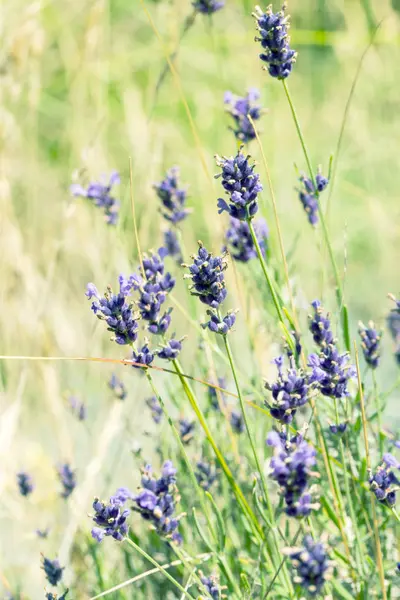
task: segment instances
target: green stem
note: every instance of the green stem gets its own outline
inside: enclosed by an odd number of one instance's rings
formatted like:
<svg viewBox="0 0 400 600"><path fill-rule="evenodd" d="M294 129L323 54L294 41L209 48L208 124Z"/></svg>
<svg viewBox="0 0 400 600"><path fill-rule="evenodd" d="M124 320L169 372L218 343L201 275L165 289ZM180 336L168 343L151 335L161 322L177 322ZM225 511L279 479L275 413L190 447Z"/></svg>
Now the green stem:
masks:
<svg viewBox="0 0 400 600"><path fill-rule="evenodd" d="M275 515L271 504L265 479L251 433L246 413L245 405L242 394L236 371L233 357L227 335L224 335L223 338L232 373L234 378L236 388L239 400L247 434L260 478L265 500L268 510L269 517L272 525L271 529L273 534L274 542L276 551L279 553L279 546L277 538L277 534L275 524ZM284 568L282 572L284 581L283 582L289 590L293 591L293 589L286 568ZM275 555L269 547L268 549L271 555L271 558L275 567Z"/></svg>
<svg viewBox="0 0 400 600"><path fill-rule="evenodd" d="M189 594L177 580L173 577L156 561L141 548L134 542L130 538L126 537L123 539L136 550L140 554L145 558L163 574L183 595L191 600L195 600L193 596Z"/></svg>
<svg viewBox="0 0 400 600"><path fill-rule="evenodd" d="M296 111L290 94L286 80L282 80L283 86L290 108L297 132L302 148L309 172L310 178L316 191L316 195L319 207L319 214L323 235L330 259L332 269L335 281L336 289L336 296L339 309L343 319L343 315L342 311L343 305L343 292L338 270L335 259L328 231L325 219L324 213L321 209L321 207L313 169L307 148ZM348 345L348 340L345 339L347 351L351 351Z"/></svg>
<svg viewBox="0 0 400 600"><path fill-rule="evenodd" d="M376 407L377 414L378 432L378 440L380 456L382 457L384 450L384 438L382 432L382 422L381 418L382 410L378 388L375 370L371 368L372 374L373 385Z"/></svg>

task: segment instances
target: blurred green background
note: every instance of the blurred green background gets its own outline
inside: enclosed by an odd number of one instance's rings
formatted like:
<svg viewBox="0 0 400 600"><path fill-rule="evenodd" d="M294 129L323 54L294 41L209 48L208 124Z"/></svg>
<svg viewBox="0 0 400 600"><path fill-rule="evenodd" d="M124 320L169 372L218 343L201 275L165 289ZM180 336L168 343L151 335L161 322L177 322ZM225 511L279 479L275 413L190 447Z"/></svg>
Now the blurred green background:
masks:
<svg viewBox="0 0 400 600"><path fill-rule="evenodd" d="M116 346L92 317L84 293L86 283L93 280L100 289L136 267L137 259L129 194L129 155L133 164L133 188L142 249L157 248L162 242L161 219L152 185L171 165L180 164L182 181L190 186L191 215L184 227L185 246L191 254L200 238L215 251L220 250L226 217L216 215L219 182L211 183L204 172L176 82L168 74L156 100L155 87L166 58L138 0L59 0L47 1L7 0L1 7L0 92L0 351L1 355L125 358L124 350ZM344 281L354 336L359 318L383 325L390 306L385 294L399 291L400 206L398 156L400 93L400 2L384 0L291 0L292 44L298 51L298 60L289 82L315 168L321 164L325 173L336 145L348 96L362 55L377 24L382 21L372 47L365 56L347 119L331 204L329 225L335 253ZM79 525L86 531L92 495L125 483L122 473L129 473L133 488L139 477L128 452L139 444L151 458L152 442L144 433L143 399L148 393L141 378L128 373L125 367L97 363L5 361L0 362L0 591L21 583L29 598L41 598L44 582L39 566L39 551L56 554L66 563ZM250 87L259 87L267 112L261 120L261 140L271 170L285 246L291 252L290 271L304 323L310 299L322 297L328 308L335 309L329 266L321 246L321 233L311 229L296 194L297 169L306 169L281 85L261 70L250 1L228 0L226 7L211 20L199 16L181 43L176 63L184 95L194 119L209 172L216 173L214 154L234 155L236 146L222 102L225 90L241 95ZM280 335L258 302L245 268L230 269L230 306L243 309L232 343L244 369L251 375L267 375ZM92 180L115 169L121 172L121 219L117 228L106 227L100 212L81 199L72 200L68 191L75 171L85 169ZM145 2L169 52L177 47L184 20L191 12L190 0L150 2ZM67 508L58 498L53 465L68 458L78 469L79 488ZM175 331L189 336L183 361L187 371L196 374L193 362L198 335L181 312L174 310ZM38 473L36 498L21 504L15 488L15 473L22 468ZM260 209L271 230L271 263L279 278L281 268L270 197L265 184ZM380 384L388 389L398 377L391 340L385 335L385 359L379 374ZM75 392L88 404L89 424L75 423L66 407L67 392ZM130 396L124 404L114 402L106 384L113 369L126 380ZM50 525L55 533L45 546L35 538L34 529ZM194 309L180 280L176 294L187 311ZM255 141L249 150L258 161L263 182L265 178L259 147ZM392 395L387 414L398 420L398 396ZM255 354L249 353L248 322ZM113 470L115 457L126 455Z"/></svg>

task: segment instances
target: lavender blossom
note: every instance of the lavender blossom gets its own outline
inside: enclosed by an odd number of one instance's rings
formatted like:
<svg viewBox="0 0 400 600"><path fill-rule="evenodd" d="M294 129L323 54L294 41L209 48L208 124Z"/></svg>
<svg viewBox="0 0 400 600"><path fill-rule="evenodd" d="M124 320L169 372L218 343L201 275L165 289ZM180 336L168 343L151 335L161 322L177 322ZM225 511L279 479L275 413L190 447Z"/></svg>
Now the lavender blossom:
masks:
<svg viewBox="0 0 400 600"><path fill-rule="evenodd" d="M196 421L190 421L184 417L179 420L179 432L182 442L187 445L193 438L194 433L196 426Z"/></svg>
<svg viewBox="0 0 400 600"><path fill-rule="evenodd" d="M223 404L226 404L226 397L224 393L219 391L212 387L208 387L208 395L211 405L215 410L220 411L220 406L218 400L218 395L219 393ZM225 377L218 377L218 387L225 389L227 384Z"/></svg>
<svg viewBox="0 0 400 600"><path fill-rule="evenodd" d="M168 341L161 346L161 349L157 351L159 358L166 360L176 360L179 355L182 348L182 339L178 340L173 337Z"/></svg>
<svg viewBox="0 0 400 600"><path fill-rule="evenodd" d="M260 41L263 51L260 55L260 59L269 65L265 67L271 76L282 80L288 77L290 74L297 55L296 51L290 48L290 39L288 35L289 23L289 17L285 15L285 4L280 11L274 14L270 5L265 13L257 6L253 15L255 18L258 31L260 37L256 37L255 41Z"/></svg>
<svg viewBox="0 0 400 600"><path fill-rule="evenodd" d="M219 10L224 7L225 3L224 1L216 0L196 0L191 4L197 12L204 14L211 15Z"/></svg>
<svg viewBox="0 0 400 600"><path fill-rule="evenodd" d="M182 253L179 241L176 232L171 229L164 232L164 245L165 249L170 257L176 260L179 265L182 261Z"/></svg>
<svg viewBox="0 0 400 600"><path fill-rule="evenodd" d="M79 421L82 421L86 419L87 413L85 404L79 400L76 396L71 395L68 399L70 407L73 413Z"/></svg>
<svg viewBox="0 0 400 600"><path fill-rule="evenodd" d="M361 344L363 351L364 357L367 363L372 369L376 369L378 367L380 358L380 344L382 335L382 331L377 331L372 321L369 322L367 328L360 320L359 325L359 334L361 338Z"/></svg>
<svg viewBox="0 0 400 600"><path fill-rule="evenodd" d="M153 186L162 204L161 212L164 218L171 223L176 224L185 219L188 215L190 211L185 206L187 198L187 190L184 188L179 188L179 167L174 166L166 174L164 180Z"/></svg>
<svg viewBox="0 0 400 600"><path fill-rule="evenodd" d="M397 348L395 352L395 359L400 366L400 301L395 298L392 294L389 294L389 297L395 302L396 306L395 308L391 310L387 318L387 325L393 339L397 343Z"/></svg>
<svg viewBox="0 0 400 600"><path fill-rule="evenodd" d="M221 588L219 584L219 580L216 575L212 575L207 577L199 570L200 580L206 591L209 597L213 600L220 600L222 597L221 593ZM197 600L205 600L204 596L201 595Z"/></svg>
<svg viewBox="0 0 400 600"><path fill-rule="evenodd" d="M226 211L234 218L243 221L249 220L254 217L258 209L257 197L259 192L263 189L259 179L259 175L254 173L255 164L251 165L249 161L250 157L243 154L241 149L239 149L237 155L229 158L216 156L217 165L221 167L222 172L214 177L218 178L222 177L222 185L226 192L229 198L228 202L222 198L218 198L218 203L219 213Z"/></svg>
<svg viewBox="0 0 400 600"><path fill-rule="evenodd" d="M121 380L113 373L108 383L108 387L113 391L117 399L122 400L124 400L127 396L127 391L125 386L122 380Z"/></svg>
<svg viewBox="0 0 400 600"><path fill-rule="evenodd" d="M49 592L46 593L45 600L65 600L67 595L69 592L68 588L61 596L59 596L55 593Z"/></svg>
<svg viewBox="0 0 400 600"><path fill-rule="evenodd" d="M230 226L226 232L225 237L227 248L234 259L240 262L247 262L257 257L257 252L252 239L248 223L231 217L230 222ZM267 225L263 218L254 222L254 228L261 251L264 257L266 250L266 240L269 234Z"/></svg>
<svg viewBox="0 0 400 600"><path fill-rule="evenodd" d="M289 549L288 553L291 559L293 566L298 573L294 579L294 583L298 584L312 597L317 596L321 591L326 581L330 579L333 567L325 548L323 544L319 542L314 542L311 536L306 536L303 541L303 548L297 548Z"/></svg>
<svg viewBox="0 0 400 600"><path fill-rule="evenodd" d="M139 364L132 364L133 368L137 368L141 369L142 367L138 365L148 366L152 363L154 359L157 354L157 351L152 351L149 347L147 342L137 351L133 351L132 356L132 361Z"/></svg>
<svg viewBox="0 0 400 600"><path fill-rule="evenodd" d="M375 473L371 473L369 480L370 488L375 495L378 501L390 507L394 506L396 502L396 491L400 485L400 480L394 475L393 470L394 469L400 470L400 463L390 452L383 455L382 463L376 469Z"/></svg>
<svg viewBox="0 0 400 600"><path fill-rule="evenodd" d="M124 488L120 488L115 495L111 497L108 505L96 498L92 504L96 514L92 517L97 526L92 529L91 533L93 538L99 542L106 536L110 536L121 542L128 533L128 529L127 518L131 512L127 509L123 509L124 504L128 498L132 497L128 490Z"/></svg>
<svg viewBox="0 0 400 600"><path fill-rule="evenodd" d="M47 579L51 585L56 586L58 585L62 578L62 573L65 567L60 567L60 563L57 559L53 560L43 557L42 569L44 570Z"/></svg>
<svg viewBox="0 0 400 600"><path fill-rule="evenodd" d="M230 419L230 423L232 428L235 433L240 434L244 432L245 430L245 425L243 416L241 412L236 410L231 411Z"/></svg>
<svg viewBox="0 0 400 600"><path fill-rule="evenodd" d="M227 267L227 263L224 255L213 257L199 241L199 247L197 256L193 255L193 265L183 265L189 269L190 273L183 277L192 279L192 284L189 288L191 294L199 297L200 301L216 310L220 306L227 296L227 291L225 287L224 272Z"/></svg>
<svg viewBox="0 0 400 600"><path fill-rule="evenodd" d="M70 187L71 193L75 196L85 197L92 201L95 206L103 209L106 218L106 222L111 225L116 225L118 218L119 202L110 194L113 186L120 183L120 175L116 172L112 172L108 184L104 180L99 182L93 182L88 185L87 189L84 189L80 184L74 184Z"/></svg>
<svg viewBox="0 0 400 600"><path fill-rule="evenodd" d="M22 496L26 497L32 493L34 489L33 481L31 475L25 472L18 472L17 475L17 480L19 491Z"/></svg>
<svg viewBox="0 0 400 600"><path fill-rule="evenodd" d="M338 423L337 425L335 424L330 424L329 426L330 432L334 435L338 435L340 436L346 431L347 427L347 423Z"/></svg>
<svg viewBox="0 0 400 600"><path fill-rule="evenodd" d="M158 400L154 395L153 397L149 398L146 400L146 404L150 410L153 421L158 425L161 421L163 417L163 411L161 406Z"/></svg>
<svg viewBox="0 0 400 600"><path fill-rule="evenodd" d="M207 491L213 486L217 479L218 473L214 463L210 463L203 460L197 462L197 466L195 474L200 487Z"/></svg>
<svg viewBox="0 0 400 600"><path fill-rule="evenodd" d="M310 469L316 465L316 450L307 443L299 433L294 436L290 437L284 432L279 433L274 431L268 435L267 444L274 447L274 455L270 462L271 476L280 486L280 492L286 503L285 513L289 516L301 518L309 515L313 509L317 509L319 505L313 502L313 495L312 488L309 488L309 479L313 474Z"/></svg>
<svg viewBox="0 0 400 600"><path fill-rule="evenodd" d="M75 471L72 470L69 464L65 463L67 464L61 465L58 469L58 476L63 488L60 495L65 499L66 499L71 495L74 490L76 486L76 478Z"/></svg>
<svg viewBox="0 0 400 600"><path fill-rule="evenodd" d="M256 88L250 89L245 97L239 97L234 95L229 91L226 92L224 96L224 102L226 109L233 118L235 125L232 129L237 139L244 143L247 143L254 139L256 136L253 126L248 117L249 114L254 123L259 120L262 114L262 107L256 102L260 97L260 93Z"/></svg>
<svg viewBox="0 0 400 600"><path fill-rule="evenodd" d="M312 180L301 174L300 181L302 185L302 189L298 189L299 194L299 198L308 216L309 223L312 225L316 225L318 221L318 215L319 207L318 198L320 193L325 190L329 182L329 180L323 176L319 171L315 178L316 187Z"/></svg>
<svg viewBox="0 0 400 600"><path fill-rule="evenodd" d="M163 466L161 477L157 479L154 475L150 464L143 468L142 473L142 488L134 499L137 506L133 509L141 514L145 520L150 521L155 530L163 537L170 539L176 543L181 543L181 537L178 531L180 517L175 515L176 504L179 500L176 484L176 470L173 466L171 461L166 461Z"/></svg>
<svg viewBox="0 0 400 600"><path fill-rule="evenodd" d="M320 354L310 354L308 364L312 368L319 385L319 389L323 395L330 397L339 399L345 397L349 394L347 387L349 381L356 376L356 370L352 365L348 365L349 359L349 353L339 353L336 345L336 341L330 328L330 322L328 316L325 317L319 301L314 301L312 305L314 309L314 316L310 318L310 330L313 334L314 340L320 348Z"/></svg>
<svg viewBox="0 0 400 600"><path fill-rule="evenodd" d="M301 369L296 369L293 356L289 357L289 367L284 373L283 366L283 355L273 360L276 365L278 370L278 377L275 383L271 384L267 383L265 387L272 392L272 402L265 401L272 417L285 424L291 423L296 413L297 409L306 404L317 387L320 374L315 369L310 373L306 373Z"/></svg>
<svg viewBox="0 0 400 600"><path fill-rule="evenodd" d="M214 333L225 335L231 330L236 321L235 311L230 310L225 317L221 317L218 313L212 310L208 310L207 313L210 317L209 321L201 325L203 328L207 328Z"/></svg>
<svg viewBox="0 0 400 600"><path fill-rule="evenodd" d="M86 296L90 299L95 298L92 304L91 308L94 313L100 320L104 320L108 326L107 330L112 332L116 335L111 339L121 345L127 345L137 340L138 326L137 320L138 316L133 313L133 308L134 304L131 302L127 302L127 297L130 293L123 281L120 277L120 293L114 294L110 286L101 299L95 285L90 282L87 286Z"/></svg>

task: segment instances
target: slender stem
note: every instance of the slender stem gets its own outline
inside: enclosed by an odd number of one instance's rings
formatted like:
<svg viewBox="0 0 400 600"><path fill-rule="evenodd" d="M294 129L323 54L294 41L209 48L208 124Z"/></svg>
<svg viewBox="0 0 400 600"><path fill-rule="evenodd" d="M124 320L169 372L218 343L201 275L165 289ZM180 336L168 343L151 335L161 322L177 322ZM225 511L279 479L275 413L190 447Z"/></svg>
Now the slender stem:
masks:
<svg viewBox="0 0 400 600"><path fill-rule="evenodd" d="M374 392L376 407L377 414L378 434L378 441L379 447L380 457L382 457L384 450L384 438L382 432L382 422L381 418L382 410L377 382L376 376L375 369L371 369L372 373L372 377Z"/></svg>
<svg viewBox="0 0 400 600"><path fill-rule="evenodd" d="M195 600L193 596L186 591L183 587L175 578L170 575L166 569L165 569L147 553L128 537L125 537L124 540L159 570L173 585L183 593L185 597L189 598L191 600Z"/></svg>

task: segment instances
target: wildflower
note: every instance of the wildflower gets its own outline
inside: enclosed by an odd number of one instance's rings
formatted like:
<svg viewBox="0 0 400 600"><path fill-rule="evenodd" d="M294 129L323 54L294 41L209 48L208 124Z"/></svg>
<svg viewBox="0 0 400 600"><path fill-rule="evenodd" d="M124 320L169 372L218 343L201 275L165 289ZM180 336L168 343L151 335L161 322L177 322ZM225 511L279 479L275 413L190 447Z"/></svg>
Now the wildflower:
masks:
<svg viewBox="0 0 400 600"><path fill-rule="evenodd" d="M226 105L226 109L232 117L236 127L232 129L236 138L244 143L247 143L255 138L256 136L253 126L248 117L249 114L254 123L259 120L262 114L262 108L257 102L261 95L257 89L253 88L248 91L245 97L234 96L230 91L227 91L224 96L224 104Z"/></svg>
<svg viewBox="0 0 400 600"><path fill-rule="evenodd" d="M367 328L362 322L359 322L359 334L361 338L361 344L365 360L370 367L374 369L378 367L380 356L380 343L382 335L382 331L375 330L374 322L370 321Z"/></svg>
<svg viewBox="0 0 400 600"><path fill-rule="evenodd" d="M153 420L157 425L161 422L163 415L163 411L161 406L159 402L155 396L152 397L147 399L146 402L147 405L151 411L151 415Z"/></svg>
<svg viewBox="0 0 400 600"><path fill-rule="evenodd" d="M91 533L93 538L99 542L106 536L110 536L118 541L122 541L128 532L127 518L131 512L127 509L123 509L124 504L127 499L131 497L129 491L124 488L120 488L115 495L110 498L109 504L102 503L97 497L92 504L96 514L92 517L97 526L92 529Z"/></svg>
<svg viewBox="0 0 400 600"><path fill-rule="evenodd" d="M355 377L356 371L352 365L348 365L349 357L348 353L341 354L338 350L336 345L336 341L330 328L330 321L328 317L323 315L323 311L319 302L315 300L312 304L314 311L314 316L310 318L310 330L313 334L314 341L320 346L320 354L310 354L308 365L312 368L319 385L319 389L323 395L340 399L349 394L347 387L349 380Z"/></svg>
<svg viewBox="0 0 400 600"><path fill-rule="evenodd" d="M297 55L296 51L290 48L290 39L288 35L289 23L289 17L285 15L285 4L280 11L274 14L270 5L265 13L257 6L253 15L255 18L258 31L260 37L256 37L255 41L260 41L263 51L260 55L260 59L269 65L266 68L271 76L282 80L288 77L290 74Z"/></svg>
<svg viewBox="0 0 400 600"><path fill-rule="evenodd" d="M222 185L229 197L228 203L222 198L218 199L219 214L225 211L232 217L243 221L251 219L256 213L258 209L257 197L259 192L263 189L259 179L259 175L254 173L255 164L251 165L249 161L250 157L243 154L241 149L239 149L237 155L229 158L216 156L217 165L221 167L222 172L215 177L222 177Z"/></svg>
<svg viewBox="0 0 400 600"><path fill-rule="evenodd" d="M133 303L127 302L127 295L131 292L124 286L124 282L120 278L120 293L114 294L111 287L108 287L102 299L93 283L89 283L87 286L86 296L90 299L95 298L91 307L93 312L100 320L104 320L108 326L107 330L115 333L114 341L121 345L126 345L136 341L138 333L137 315L133 314Z"/></svg>
<svg viewBox="0 0 400 600"><path fill-rule="evenodd" d="M67 595L69 592L68 588L61 596L58 596L57 594L49 592L46 593L45 600L65 600Z"/></svg>
<svg viewBox="0 0 400 600"><path fill-rule="evenodd" d="M19 472L17 475L17 480L19 491L22 496L26 497L32 493L34 488L32 477L27 473L25 472Z"/></svg>
<svg viewBox="0 0 400 600"><path fill-rule="evenodd" d="M182 348L182 339L178 340L173 337L162 346L161 345L161 350L157 351L159 357L166 360L175 360L179 355Z"/></svg>
<svg viewBox="0 0 400 600"><path fill-rule="evenodd" d="M315 457L316 453L315 449L307 443L299 433L294 436L290 437L284 432L279 433L274 431L268 435L267 444L274 447L274 455L270 462L271 472L271 476L280 486L281 493L285 501L286 505L285 511L288 516L299 517L308 516L312 510L320 506L312 502L312 488L308 489L309 479L312 474L311 469L316 463Z"/></svg>
<svg viewBox="0 0 400 600"><path fill-rule="evenodd" d="M238 411L234 410L231 412L230 419L230 423L233 430L238 434L239 434L243 433L245 429L245 425L242 413Z"/></svg>
<svg viewBox="0 0 400 600"><path fill-rule="evenodd" d="M170 169L166 174L164 180L153 186L162 204L161 212L164 218L171 223L176 224L188 217L189 211L185 206L187 198L187 190L183 188L179 188L179 168L175 166Z"/></svg>
<svg viewBox="0 0 400 600"><path fill-rule="evenodd" d="M75 471L72 470L69 464L65 463L67 464L61 465L58 469L58 475L63 488L62 493L61 491L61 496L66 499L71 495L74 490L76 486L76 478Z"/></svg>
<svg viewBox="0 0 400 600"><path fill-rule="evenodd" d="M47 579L51 585L56 586L58 585L62 578L62 573L65 567L60 567L60 563L57 559L53 560L43 557L43 561L42 568L44 571Z"/></svg>
<svg viewBox="0 0 400 600"><path fill-rule="evenodd" d="M220 405L218 401L218 393L222 400L223 404L226 404L226 397L224 393L218 390L218 391L213 387L208 387L208 394L211 405L215 410L220 410ZM226 379L223 377L218 378L218 387L225 389L227 384Z"/></svg>
<svg viewBox="0 0 400 600"><path fill-rule="evenodd" d="M396 502L396 491L400 485L400 481L394 474L392 470L393 468L400 469L400 463L392 454L387 453L383 455L382 463L377 468L375 472L370 474L369 482L371 491L374 493L378 501L390 507L394 506Z"/></svg>
<svg viewBox="0 0 400 600"><path fill-rule="evenodd" d="M273 360L278 370L278 377L275 383L272 384L266 383L265 387L272 392L272 400L271 404L265 400L265 405L269 408L271 416L281 422L286 424L291 423L298 408L305 405L309 400L317 386L318 382L319 373L314 370L310 373L306 373L301 369L296 369L293 357L289 356L289 362L290 366L284 374L283 367L283 355Z"/></svg>
<svg viewBox="0 0 400 600"><path fill-rule="evenodd" d="M316 187L312 180L303 174L300 178L303 188L298 190L299 194L299 198L308 216L309 223L312 225L316 225L318 221L318 213L319 207L318 198L320 193L325 190L329 182L329 180L323 176L319 171L315 178Z"/></svg>
<svg viewBox="0 0 400 600"><path fill-rule="evenodd" d="M147 341L139 351L133 351L132 356L132 361L137 364L131 365L135 368L143 368L137 365L140 365L138 364L146 366L150 365L153 361L158 351L152 351L149 347Z"/></svg>
<svg viewBox="0 0 400 600"><path fill-rule="evenodd" d="M314 542L311 536L306 536L303 541L303 548L297 548L289 549L288 553L291 559L293 565L297 572L294 583L299 584L309 595L313 597L320 593L325 583L332 576L332 562L330 561L325 548L323 544L319 542Z"/></svg>
<svg viewBox="0 0 400 600"><path fill-rule="evenodd" d="M257 258L257 253L250 231L248 223L235 219L231 217L230 222L230 226L226 232L225 237L227 248L234 259L240 262L247 262L252 259ZM266 246L266 240L268 236L268 228L264 219L260 219L254 223L254 228L259 245L263 256L265 256Z"/></svg>
<svg viewBox="0 0 400 600"><path fill-rule="evenodd" d="M219 580L216 575L212 575L209 577L207 577L199 570L200 580L209 597L213 600L219 600L222 598L221 593L221 588L219 584ZM197 600L205 600L204 596L200 596Z"/></svg>
<svg viewBox="0 0 400 600"><path fill-rule="evenodd" d="M224 272L227 267L227 263L224 255L214 257L206 249L200 241L197 256L193 255L193 265L183 265L189 269L190 273L183 277L192 279L192 284L189 289L192 295L198 296L203 303L215 309L217 309L227 296L227 291L225 287Z"/></svg>
<svg viewBox="0 0 400 600"><path fill-rule="evenodd" d="M113 373L108 383L108 387L113 391L117 399L121 400L125 399L127 395L127 391L125 386L122 380L121 380Z"/></svg>
<svg viewBox="0 0 400 600"><path fill-rule="evenodd" d="M184 444L189 444L193 437L196 425L195 421L190 421L184 417L179 420L179 431L181 439Z"/></svg>
<svg viewBox="0 0 400 600"><path fill-rule="evenodd" d="M168 255L175 259L179 264L182 262L182 253L179 241L176 232L173 230L168 230L164 232L164 245L166 252L167 250Z"/></svg>
<svg viewBox="0 0 400 600"><path fill-rule="evenodd" d="M217 479L218 473L214 463L210 463L200 459L197 463L197 468L195 473L197 481L202 488L206 491L210 489Z"/></svg>
<svg viewBox="0 0 400 600"><path fill-rule="evenodd" d="M75 416L81 421L85 420L87 415L86 411L86 407L84 403L80 401L79 400L76 396L71 395L68 400L69 400L69 404L72 411Z"/></svg>
<svg viewBox="0 0 400 600"><path fill-rule="evenodd" d="M201 325L203 328L207 328L214 333L225 335L229 332L235 323L236 319L235 311L230 310L225 317L221 317L218 313L208 309L207 313L210 317L210 320L206 323Z"/></svg>
<svg viewBox="0 0 400 600"><path fill-rule="evenodd" d="M172 540L179 544L181 541L181 537L178 531L180 517L175 515L176 504L179 499L176 486L176 471L171 461L166 461L162 468L162 476L158 479L154 476L151 465L146 465L142 471L142 488L134 499L137 506L133 509L139 512L144 519L150 521L157 532L162 536Z"/></svg>
<svg viewBox="0 0 400 600"><path fill-rule="evenodd" d="M346 431L347 427L347 423L340 423L338 424L332 424L329 426L330 432L334 435L341 435Z"/></svg>
<svg viewBox="0 0 400 600"><path fill-rule="evenodd" d="M197 12L210 15L214 13L223 8L225 2L218 0L196 0L191 4Z"/></svg>
<svg viewBox="0 0 400 600"><path fill-rule="evenodd" d="M107 184L103 181L90 183L86 190L80 184L74 184L70 187L71 193L75 196L80 196L85 197L92 201L95 206L104 209L104 213L106 218L106 222L111 225L116 225L118 218L119 201L112 197L111 192L113 186L120 183L120 177L117 172L113 172L110 176L109 183Z"/></svg>

